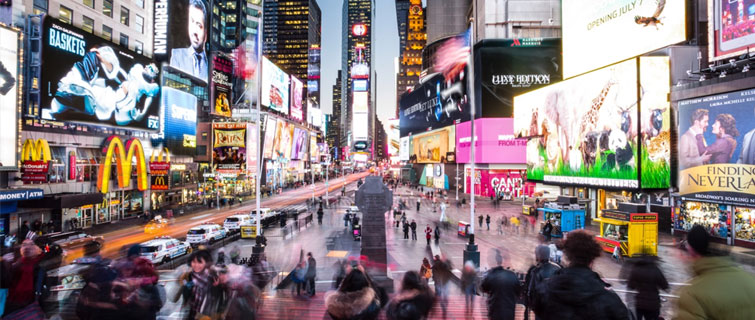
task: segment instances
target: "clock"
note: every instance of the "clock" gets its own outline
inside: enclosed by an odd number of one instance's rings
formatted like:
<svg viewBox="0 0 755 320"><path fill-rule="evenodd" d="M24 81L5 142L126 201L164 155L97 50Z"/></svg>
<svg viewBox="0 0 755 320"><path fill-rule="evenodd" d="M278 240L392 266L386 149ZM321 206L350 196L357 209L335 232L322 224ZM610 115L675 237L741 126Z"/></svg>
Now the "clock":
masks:
<svg viewBox="0 0 755 320"><path fill-rule="evenodd" d="M354 24L352 28L352 35L359 37L366 35L367 31L367 27L366 25L361 23L356 23L358 24Z"/></svg>
<svg viewBox="0 0 755 320"><path fill-rule="evenodd" d="M422 13L422 9L421 6L417 5L414 5L410 7L410 13L416 15L418 15Z"/></svg>

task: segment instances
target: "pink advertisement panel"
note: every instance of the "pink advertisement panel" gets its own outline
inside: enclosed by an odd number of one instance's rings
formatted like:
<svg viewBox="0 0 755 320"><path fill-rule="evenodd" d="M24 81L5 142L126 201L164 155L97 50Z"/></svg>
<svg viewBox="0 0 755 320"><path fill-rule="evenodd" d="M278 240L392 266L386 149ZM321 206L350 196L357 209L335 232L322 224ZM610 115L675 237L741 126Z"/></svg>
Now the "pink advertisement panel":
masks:
<svg viewBox="0 0 755 320"><path fill-rule="evenodd" d="M475 163L510 164L522 164L526 163L526 139L514 139L513 130L513 118L484 118L476 120L475 125L476 140L475 159ZM469 163L470 158L471 136L471 121L456 124L456 159L458 163Z"/></svg>
<svg viewBox="0 0 755 320"><path fill-rule="evenodd" d="M525 182L526 178L526 170L511 170L477 169L475 177L475 186L474 190L476 195L484 197L488 197L496 195L501 196L505 199L511 199L511 197L520 197L523 195L531 196L534 192L536 184L533 182ZM470 190L471 171L468 167L466 170L466 190Z"/></svg>

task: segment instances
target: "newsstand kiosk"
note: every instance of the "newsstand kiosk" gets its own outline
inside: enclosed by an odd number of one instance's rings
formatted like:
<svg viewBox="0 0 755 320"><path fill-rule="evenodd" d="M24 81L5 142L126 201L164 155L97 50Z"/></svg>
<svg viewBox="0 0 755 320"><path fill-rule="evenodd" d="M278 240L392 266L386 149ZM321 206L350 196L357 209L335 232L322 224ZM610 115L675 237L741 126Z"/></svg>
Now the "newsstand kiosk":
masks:
<svg viewBox="0 0 755 320"><path fill-rule="evenodd" d="M613 253L615 247L620 245L622 254L626 256L652 255L657 256L658 228L658 213L631 213L626 211L605 209L601 214L600 229L600 236L595 238L606 252Z"/></svg>
<svg viewBox="0 0 755 320"><path fill-rule="evenodd" d="M543 208L537 208L538 211L542 212L543 220L539 230L541 230L546 221L550 220L553 226L552 237L559 238L563 237L563 233L579 229L583 229L585 225L585 207L581 204L577 203L576 198L559 196L558 202L546 202Z"/></svg>

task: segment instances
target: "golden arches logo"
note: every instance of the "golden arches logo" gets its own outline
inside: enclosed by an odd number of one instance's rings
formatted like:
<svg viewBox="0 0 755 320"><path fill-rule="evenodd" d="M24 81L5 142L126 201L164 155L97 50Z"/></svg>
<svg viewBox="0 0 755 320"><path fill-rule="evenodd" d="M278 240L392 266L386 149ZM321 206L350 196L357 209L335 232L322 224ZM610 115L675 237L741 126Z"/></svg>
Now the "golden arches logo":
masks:
<svg viewBox="0 0 755 320"><path fill-rule="evenodd" d="M132 138L126 141L125 148L120 138L116 136L111 136L105 142L105 146L102 150L106 157L101 163L98 172L97 188L103 193L108 193L113 157L115 156L117 168L117 178L119 187L124 188L130 185L131 181L132 165L133 167L132 159L136 156L137 184L138 190L143 191L148 188L147 174L147 170L144 152L141 142L136 138Z"/></svg>
<svg viewBox="0 0 755 320"><path fill-rule="evenodd" d="M167 147L165 147L159 151L159 153L155 150L153 150L150 158L150 162L170 162L170 153ZM163 161L163 157L165 157L165 161Z"/></svg>
<svg viewBox="0 0 755 320"><path fill-rule="evenodd" d="M35 140L31 139L26 139L24 143L22 148L21 161L51 161L51 153L49 145L47 141L43 139L39 139Z"/></svg>

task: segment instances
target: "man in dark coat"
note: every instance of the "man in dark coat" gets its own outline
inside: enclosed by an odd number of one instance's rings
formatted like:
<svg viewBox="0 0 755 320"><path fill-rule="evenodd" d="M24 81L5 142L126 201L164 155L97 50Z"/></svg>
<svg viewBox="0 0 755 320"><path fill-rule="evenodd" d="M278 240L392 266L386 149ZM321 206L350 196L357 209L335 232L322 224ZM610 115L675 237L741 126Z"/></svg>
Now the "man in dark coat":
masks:
<svg viewBox="0 0 755 320"><path fill-rule="evenodd" d="M639 292L635 297L635 312L638 319L648 319L652 320L659 319L661 304L659 293L659 289L665 290L669 290L669 285L665 277L658 266L656 257L647 256L641 258L636 262L631 271L628 280L628 288Z"/></svg>
<svg viewBox="0 0 755 320"><path fill-rule="evenodd" d="M536 265L531 267L528 272L525 279L525 288L526 292L525 297L526 306L525 319L528 319L529 311L547 302L538 294L536 288L547 281L554 273L560 269L560 266L550 261L550 248L546 245L540 245L535 249ZM540 320L540 317L535 316L537 320Z"/></svg>
<svg viewBox="0 0 755 320"><path fill-rule="evenodd" d="M488 295L487 301L488 311L488 318L491 320L511 320L515 319L515 310L516 302L521 290L521 285L515 273L502 267L503 261L503 257L500 251L497 249L494 255L496 266L488 271L481 284L481 290Z"/></svg>
<svg viewBox="0 0 755 320"><path fill-rule="evenodd" d="M403 229L404 239L409 239L409 224L405 223L407 222L405 220L403 224Z"/></svg>
<svg viewBox="0 0 755 320"><path fill-rule="evenodd" d="M483 220L484 219L483 215L479 215L478 218L478 224L480 228L482 228Z"/></svg>
<svg viewBox="0 0 755 320"><path fill-rule="evenodd" d="M542 231L545 238L546 242L550 242L551 240L551 235L553 228L552 224L551 224L550 220L547 220L545 225L544 226Z"/></svg>
<svg viewBox="0 0 755 320"><path fill-rule="evenodd" d="M417 235L416 233L417 225L414 219L413 219L410 225L411 230L412 240L417 240Z"/></svg>
<svg viewBox="0 0 755 320"><path fill-rule="evenodd" d="M311 252L307 253L308 261L308 268L306 273L307 285L307 289L310 296L315 296L315 290L316 268L316 261L313 257Z"/></svg>
<svg viewBox="0 0 755 320"><path fill-rule="evenodd" d="M19 243L23 242L24 239L26 239L30 230L30 229L28 221L23 221L22 225L19 229L19 231L17 237Z"/></svg>

